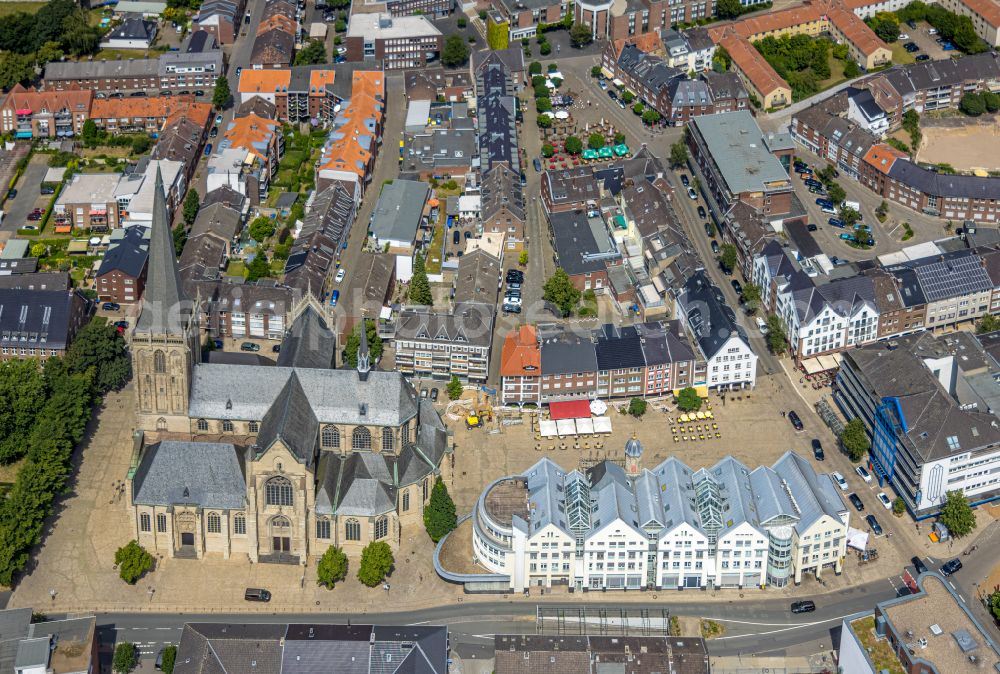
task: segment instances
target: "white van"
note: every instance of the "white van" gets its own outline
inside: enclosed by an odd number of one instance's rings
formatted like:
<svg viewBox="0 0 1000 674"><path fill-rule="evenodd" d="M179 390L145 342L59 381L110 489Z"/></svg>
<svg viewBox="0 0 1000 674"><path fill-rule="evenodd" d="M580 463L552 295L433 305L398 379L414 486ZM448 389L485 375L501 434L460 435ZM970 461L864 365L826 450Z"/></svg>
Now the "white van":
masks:
<svg viewBox="0 0 1000 674"><path fill-rule="evenodd" d="M768 335L768 329L766 321L761 317L759 316L754 319L759 330L762 335Z"/></svg>

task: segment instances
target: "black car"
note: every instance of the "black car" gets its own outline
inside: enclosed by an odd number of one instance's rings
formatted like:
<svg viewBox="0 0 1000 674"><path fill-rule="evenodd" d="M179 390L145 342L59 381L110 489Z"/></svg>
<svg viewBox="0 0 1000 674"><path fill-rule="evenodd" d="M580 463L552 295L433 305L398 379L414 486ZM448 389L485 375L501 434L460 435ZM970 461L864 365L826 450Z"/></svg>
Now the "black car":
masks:
<svg viewBox="0 0 1000 674"><path fill-rule="evenodd" d="M806 613L815 611L816 607L815 603L811 600L805 600L801 601L798 601L791 604L791 612L794 614Z"/></svg>
<svg viewBox="0 0 1000 674"><path fill-rule="evenodd" d="M865 519L871 529L872 533L876 536L882 535L883 531L881 526L873 514L868 514Z"/></svg>
<svg viewBox="0 0 1000 674"><path fill-rule="evenodd" d="M818 226L816 224L810 223L807 226L807 230L811 232L814 232L818 230Z"/></svg>
<svg viewBox="0 0 1000 674"><path fill-rule="evenodd" d="M135 91L130 94L130 97L146 97L147 93L144 91Z"/></svg>
<svg viewBox="0 0 1000 674"><path fill-rule="evenodd" d="M824 451L820 440L814 438L812 441L812 449L816 460L821 461L825 459Z"/></svg>
<svg viewBox="0 0 1000 674"><path fill-rule="evenodd" d="M714 237L715 233L714 229L708 221L703 224L707 237Z"/></svg>
<svg viewBox="0 0 1000 674"><path fill-rule="evenodd" d="M272 346L271 352L275 353L280 353L281 347L280 343L276 345Z"/></svg>
<svg viewBox="0 0 1000 674"><path fill-rule="evenodd" d="M791 424L792 424L796 431L802 431L804 427L801 420L795 411L789 411L787 416Z"/></svg>
<svg viewBox="0 0 1000 674"><path fill-rule="evenodd" d="M920 62L928 61L930 60L930 56L926 54L922 54L915 57L915 61Z"/></svg>
<svg viewBox="0 0 1000 674"><path fill-rule="evenodd" d="M924 562L919 557L915 556L911 558L911 562L913 565L918 575L924 573L928 572L928 569Z"/></svg>
<svg viewBox="0 0 1000 674"><path fill-rule="evenodd" d="M505 281L509 284L515 283L518 284L523 284L524 280L524 276L522 273L518 272L515 273L515 270L511 270L506 276Z"/></svg>
<svg viewBox="0 0 1000 674"><path fill-rule="evenodd" d="M865 508L863 503L856 493L851 493L848 498L857 511L862 512Z"/></svg>
<svg viewBox="0 0 1000 674"><path fill-rule="evenodd" d="M946 576L952 575L962 568L962 562L956 558L944 563L940 568L941 573Z"/></svg>
<svg viewBox="0 0 1000 674"><path fill-rule="evenodd" d="M704 218L707 217L707 214L704 207L700 205L697 207L697 211L700 218Z"/></svg>
<svg viewBox="0 0 1000 674"><path fill-rule="evenodd" d="M461 232L456 229L453 233L453 244L459 244L461 241Z"/></svg>
<svg viewBox="0 0 1000 674"><path fill-rule="evenodd" d="M430 392L430 399L433 401L437 401L439 397L439 389L437 388L432 388Z"/></svg>
<svg viewBox="0 0 1000 674"><path fill-rule="evenodd" d="M743 290L741 285L739 281L734 279L730 282L733 289L738 295L742 295Z"/></svg>
<svg viewBox="0 0 1000 674"><path fill-rule="evenodd" d="M121 307L118 303L110 302L106 302L102 304L102 309L106 311L111 311L113 312L120 311Z"/></svg>
<svg viewBox="0 0 1000 674"><path fill-rule="evenodd" d="M7 197L10 201L10 199L15 199L17 196L17 189L13 188L11 188L8 192Z"/></svg>
<svg viewBox="0 0 1000 674"><path fill-rule="evenodd" d="M247 588L245 592L245 601L264 602L269 602L272 596L269 590L257 588Z"/></svg>
<svg viewBox="0 0 1000 674"><path fill-rule="evenodd" d="M718 255L720 252L720 248L716 240L712 239L710 243L713 254L714 254Z"/></svg>
<svg viewBox="0 0 1000 674"><path fill-rule="evenodd" d="M906 21L907 26L911 29L915 30L917 27L916 21L911 19L911 20Z"/></svg>
<svg viewBox="0 0 1000 674"><path fill-rule="evenodd" d="M55 188L50 185L43 184L40 188L40 194L46 195L50 195L55 193Z"/></svg>
<svg viewBox="0 0 1000 674"><path fill-rule="evenodd" d="M681 174L680 179L684 187L689 187L689 183L690 183L688 176L685 174Z"/></svg>
<svg viewBox="0 0 1000 674"><path fill-rule="evenodd" d="M193 94L197 97L201 97L205 96L205 91L203 90L196 90Z"/></svg>
<svg viewBox="0 0 1000 674"><path fill-rule="evenodd" d="M213 138L217 137L218 133L218 127L213 126L209 133L209 138Z"/></svg>

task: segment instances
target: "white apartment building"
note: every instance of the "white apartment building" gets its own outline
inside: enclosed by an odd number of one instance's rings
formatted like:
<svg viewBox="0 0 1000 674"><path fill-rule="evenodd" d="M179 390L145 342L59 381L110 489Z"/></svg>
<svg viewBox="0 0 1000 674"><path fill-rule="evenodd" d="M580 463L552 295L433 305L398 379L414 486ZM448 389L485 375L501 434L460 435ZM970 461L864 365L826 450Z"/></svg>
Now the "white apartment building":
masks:
<svg viewBox="0 0 1000 674"><path fill-rule="evenodd" d="M699 271L688 278L675 303L676 316L691 334L706 364L704 384L710 389L720 391L750 388L755 386L757 358L742 327L737 324L734 312L726 303L721 291L708 280L703 271Z"/></svg>
<svg viewBox="0 0 1000 674"><path fill-rule="evenodd" d="M473 555L495 583L502 576L512 592L567 583L579 591L640 589L745 588L798 583L806 572L820 576L826 567L841 573L846 547L849 514L829 475L816 475L808 461L789 451L772 466L751 470L729 456L711 468L694 471L673 456L650 470L640 469L642 446L635 438L626 444L624 467L606 460L585 471L565 471L545 457L523 474L502 478L489 485L480 497L473 515Z"/></svg>

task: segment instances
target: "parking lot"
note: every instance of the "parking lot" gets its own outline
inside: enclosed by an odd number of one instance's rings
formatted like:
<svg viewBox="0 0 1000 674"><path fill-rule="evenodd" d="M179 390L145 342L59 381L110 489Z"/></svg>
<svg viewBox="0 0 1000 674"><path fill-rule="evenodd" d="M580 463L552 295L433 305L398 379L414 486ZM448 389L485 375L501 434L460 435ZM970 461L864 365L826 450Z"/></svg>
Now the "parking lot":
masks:
<svg viewBox="0 0 1000 674"><path fill-rule="evenodd" d="M912 52L913 58L925 53L932 60L937 60L960 56L961 52L954 50L945 50L936 40L938 36L929 34L932 27L925 22L916 22L916 28L912 28L906 24L900 24L901 36L905 34L908 38L900 38L899 43L904 44L912 42L919 46L919 51Z"/></svg>

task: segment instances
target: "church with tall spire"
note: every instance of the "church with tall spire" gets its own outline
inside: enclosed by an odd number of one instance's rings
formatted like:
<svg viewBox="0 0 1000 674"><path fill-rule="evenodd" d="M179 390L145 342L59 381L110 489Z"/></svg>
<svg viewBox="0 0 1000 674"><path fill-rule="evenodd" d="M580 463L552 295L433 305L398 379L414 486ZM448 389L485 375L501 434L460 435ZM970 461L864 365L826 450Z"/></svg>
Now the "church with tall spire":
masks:
<svg viewBox="0 0 1000 674"><path fill-rule="evenodd" d="M382 371L372 365L366 338L361 340L355 369L335 369L336 339L322 305L309 296L297 305L274 366L201 361L198 298L186 298L179 276L161 181L158 174L151 229L148 277L143 306L132 335L132 356L137 396L137 431L127 479L127 493L134 538L150 552L184 558L248 558L253 562L299 564L320 556L333 544L354 555L371 541L385 541L396 549L405 528L423 528L422 515L437 477L450 483L454 452L441 416L398 371Z"/></svg>

